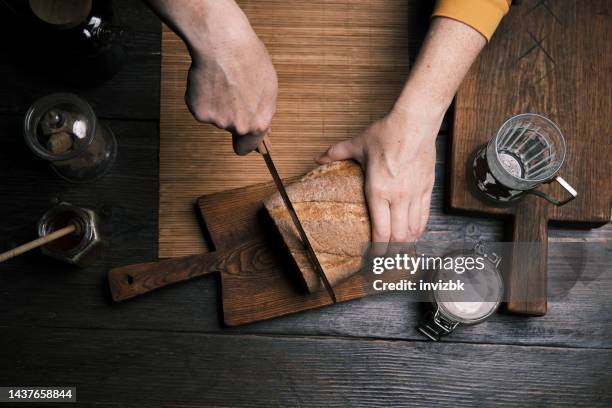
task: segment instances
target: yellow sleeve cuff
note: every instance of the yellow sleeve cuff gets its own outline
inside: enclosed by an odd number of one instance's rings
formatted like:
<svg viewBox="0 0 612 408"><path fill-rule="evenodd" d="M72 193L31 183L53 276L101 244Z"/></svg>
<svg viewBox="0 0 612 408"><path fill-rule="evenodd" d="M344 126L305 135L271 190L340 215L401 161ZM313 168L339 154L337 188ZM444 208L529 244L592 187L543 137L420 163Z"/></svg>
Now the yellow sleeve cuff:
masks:
<svg viewBox="0 0 612 408"><path fill-rule="evenodd" d="M489 41L504 15L508 12L511 0L438 0L434 9L432 17L447 17L464 23L470 26L479 32Z"/></svg>

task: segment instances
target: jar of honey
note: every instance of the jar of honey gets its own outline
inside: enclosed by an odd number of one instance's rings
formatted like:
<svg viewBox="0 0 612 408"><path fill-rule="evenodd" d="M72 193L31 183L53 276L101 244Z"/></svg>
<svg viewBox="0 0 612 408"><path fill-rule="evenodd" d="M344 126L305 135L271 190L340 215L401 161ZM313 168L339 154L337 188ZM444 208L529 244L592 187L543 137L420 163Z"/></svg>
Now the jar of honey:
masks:
<svg viewBox="0 0 612 408"><path fill-rule="evenodd" d="M38 222L37 229L40 238L72 224L76 227L73 233L48 243L41 248L43 254L68 263L83 267L90 266L101 253L103 246L103 241L100 229L100 220L97 214L92 210L75 206L65 202L61 202L46 212Z"/></svg>

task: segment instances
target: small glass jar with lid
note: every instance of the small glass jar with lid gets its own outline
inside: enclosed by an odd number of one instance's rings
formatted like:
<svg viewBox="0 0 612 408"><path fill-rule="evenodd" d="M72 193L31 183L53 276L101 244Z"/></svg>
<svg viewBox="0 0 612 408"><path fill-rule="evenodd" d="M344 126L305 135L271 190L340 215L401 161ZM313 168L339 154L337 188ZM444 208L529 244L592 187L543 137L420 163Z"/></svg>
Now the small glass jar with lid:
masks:
<svg viewBox="0 0 612 408"><path fill-rule="evenodd" d="M46 96L36 101L26 113L24 127L24 134L27 145L38 156L50 162L52 167L58 175L71 182L89 182L97 179L109 171L115 160L117 153L117 145L115 137L111 129L105 124L99 121L90 105L83 99L74 94L66 93L58 93Z"/></svg>
<svg viewBox="0 0 612 408"><path fill-rule="evenodd" d="M474 259L478 258L482 264L482 268L462 268L461 271L453 269L439 269L433 273L433 282L447 282L455 280L462 284L464 290L432 290L430 294L430 307L419 324L418 329L422 334L434 341L439 341L442 337L450 334L460 325L474 325L485 321L496 312L502 301L504 292L502 276L499 269L502 258L496 253L492 251L482 242L476 242L473 252L463 251L451 255L453 259L470 257ZM453 261L454 266L460 264Z"/></svg>
<svg viewBox="0 0 612 408"><path fill-rule="evenodd" d="M43 254L62 261L82 267L90 266L98 257L102 251L104 243L101 232L99 216L91 209L75 206L66 202L60 202L45 213L38 222L37 229L39 237L43 237L72 224L76 227L74 232L44 245L41 249Z"/></svg>

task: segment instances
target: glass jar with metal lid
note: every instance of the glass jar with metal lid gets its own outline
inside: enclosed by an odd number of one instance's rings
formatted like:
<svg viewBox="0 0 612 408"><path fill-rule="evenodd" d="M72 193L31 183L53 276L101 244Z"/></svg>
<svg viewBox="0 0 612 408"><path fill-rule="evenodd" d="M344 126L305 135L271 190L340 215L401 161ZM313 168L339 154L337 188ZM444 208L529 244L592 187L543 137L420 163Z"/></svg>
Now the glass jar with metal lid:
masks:
<svg viewBox="0 0 612 408"><path fill-rule="evenodd" d="M42 247L42 253L53 258L82 267L90 266L101 254L104 242L101 233L100 217L91 209L80 207L64 202L60 202L46 212L38 222L37 229L40 238L69 225L76 226L74 233L48 243Z"/></svg>
<svg viewBox="0 0 612 408"><path fill-rule="evenodd" d="M502 257L490 251L480 242L475 245L473 252L463 252L452 255L453 259L470 257L479 259L483 268L463 268L460 272L455 266L455 269L439 269L433 273L433 282L447 282L453 279L463 284L463 290L443 290L439 288L431 291L431 309L425 315L418 327L419 331L431 340L436 341L452 332L460 325L474 325L484 321L497 311L503 297L503 281L499 269Z"/></svg>

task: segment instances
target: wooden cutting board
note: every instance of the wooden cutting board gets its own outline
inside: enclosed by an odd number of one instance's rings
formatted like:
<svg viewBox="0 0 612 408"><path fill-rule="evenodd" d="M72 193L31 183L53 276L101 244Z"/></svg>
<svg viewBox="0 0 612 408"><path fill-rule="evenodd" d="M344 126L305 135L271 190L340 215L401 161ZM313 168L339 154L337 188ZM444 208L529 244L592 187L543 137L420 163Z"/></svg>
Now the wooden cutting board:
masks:
<svg viewBox="0 0 612 408"><path fill-rule="evenodd" d="M610 222L612 195L612 129L610 117L612 110L612 20L610 15L612 0L588 0L556 2L543 0L531 0L512 7L490 43L469 72L456 98L451 155L450 208L512 217L513 240L534 243L514 249L506 281L509 311L539 316L546 313L546 249L548 221L556 221L568 226L577 223L595 226ZM494 208L480 200L474 190L467 166L474 152L491 138L507 117L524 112L540 113L556 122L564 134L567 142L567 157L560 173L579 193L579 197L562 208L531 195L512 208ZM543 190L557 198L564 193L557 185L547 185Z"/></svg>
<svg viewBox="0 0 612 408"><path fill-rule="evenodd" d="M318 0L314 1L280 0L238 0L260 38L266 45L278 73L279 89L276 114L273 123L272 142L276 164L281 175L286 178L303 174L315 167L313 158L334 142L352 137L389 110L400 91L428 24L432 4L416 0ZM162 36L162 56L160 108L160 192L159 219L159 257L174 257L201 253L206 248L193 212L194 198L202 195L269 181L269 173L259 156L237 157L233 152L228 134L211 126L199 124L191 116L184 104L185 85L190 59L183 42L165 27Z"/></svg>
<svg viewBox="0 0 612 408"><path fill-rule="evenodd" d="M125 300L171 284L215 272L220 272L224 322L231 327L332 304L327 292L308 293L305 288L301 288L298 273L278 233L263 206L263 200L276 192L274 183L270 182L200 197L198 202L205 224L205 232L209 253L112 269L108 276L112 296L115 301ZM333 287L338 301L345 301L362 297L372 292L370 283L366 281L365 275L359 273Z"/></svg>

